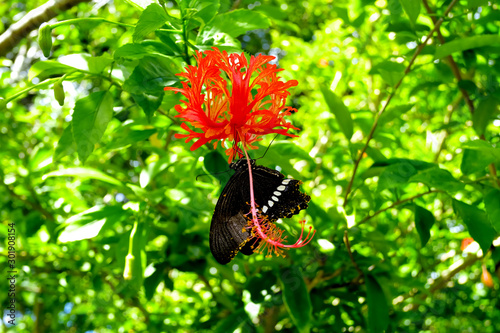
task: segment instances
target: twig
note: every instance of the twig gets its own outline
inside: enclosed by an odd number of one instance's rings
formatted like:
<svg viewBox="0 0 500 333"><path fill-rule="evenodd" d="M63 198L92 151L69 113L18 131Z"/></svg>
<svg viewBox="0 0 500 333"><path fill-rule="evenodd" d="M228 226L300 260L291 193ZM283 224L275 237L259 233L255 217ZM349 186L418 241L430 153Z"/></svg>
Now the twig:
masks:
<svg viewBox="0 0 500 333"><path fill-rule="evenodd" d="M448 55L446 59L454 75L458 82L462 81L461 73L455 61L454 60L452 55ZM467 91L463 88L459 87L459 89L469 109L472 114L474 111L474 106L472 101ZM436 26L437 20L435 14L430 7L427 0L422 0L424 6L432 21ZM441 44L444 44L446 41L441 33L439 27L436 31L437 36Z"/></svg>
<svg viewBox="0 0 500 333"><path fill-rule="evenodd" d="M450 123L452 116L462 98L458 97L457 97L455 101L451 104L451 107L448 111L444 118L443 123L444 124L446 125ZM435 164L438 160L441 153L445 146L445 141L449 134L449 129L445 129L447 130L444 130L444 135L442 138L437 151L434 157L433 161Z"/></svg>
<svg viewBox="0 0 500 333"><path fill-rule="evenodd" d="M348 237L348 229L345 229L344 233L344 237L343 239L345 244L351 261L356 270L358 271L359 275L354 281L360 280L358 279L363 276L364 276L364 274L355 261L351 250L350 243Z"/></svg>
<svg viewBox="0 0 500 333"><path fill-rule="evenodd" d="M364 223L383 212L384 212L397 206L407 202L418 198L431 193L435 193L442 192L441 190L431 190L405 199L399 200L395 202L391 205L383 209L377 211L371 215L370 215L366 217L356 224L358 226Z"/></svg>
<svg viewBox="0 0 500 333"><path fill-rule="evenodd" d="M446 270L442 272L440 277L432 281L430 286L429 291L433 293L434 292L445 287L448 282L459 272L474 264L477 261L482 258L482 256L474 255L468 255L466 258L457 262L452 265Z"/></svg>
<svg viewBox="0 0 500 333"><path fill-rule="evenodd" d="M463 80L458 66L454 60L452 55L448 55L446 59L458 83ZM464 88L458 87L468 107L471 114L475 113L475 108L471 99L468 92ZM493 184L500 188L500 181L497 176L496 168L494 163L491 163L489 166L490 173L492 177ZM429 5L427 0L422 0L427 12L436 26L438 22L435 17L433 12ZM446 41L440 31L439 25L435 32L441 44L444 44ZM480 136L480 140L486 141L484 134Z"/></svg>
<svg viewBox="0 0 500 333"><path fill-rule="evenodd" d="M458 1L459 0L452 0L450 4L446 9L441 18L437 20L434 27L428 34L425 39L423 43L418 46L414 54L405 70L403 75L394 87L387 99L381 110L377 114L364 146L360 152L356 161L354 165L353 173L351 178L348 184L344 198L343 208L344 206L344 209L347 205L349 197L353 184L357 170L359 166L361 160L374 134L378 124L379 119L384 112L391 101L402 82L409 72L417 57L421 52L433 35L444 21L444 17L446 17L451 10Z"/></svg>

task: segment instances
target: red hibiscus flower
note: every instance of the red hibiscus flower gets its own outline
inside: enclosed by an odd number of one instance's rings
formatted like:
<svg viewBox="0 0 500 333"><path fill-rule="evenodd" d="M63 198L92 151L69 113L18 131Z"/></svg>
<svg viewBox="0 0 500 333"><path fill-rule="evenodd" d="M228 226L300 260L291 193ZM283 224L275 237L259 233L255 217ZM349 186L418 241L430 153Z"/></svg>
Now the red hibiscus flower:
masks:
<svg viewBox="0 0 500 333"><path fill-rule="evenodd" d="M275 57L260 55L251 57L249 63L243 54L229 54L215 48L202 52L196 52L197 66L188 66L185 73L177 74L187 80L182 82L183 88L166 87L165 90L179 92L187 99L182 101L183 105L177 105L175 109L184 121L181 126L189 134L176 134L175 138L186 138L186 142L195 140L190 150L194 150L207 143L215 141L214 148L219 141L233 141L235 145L226 150L230 163L237 152L241 158L242 153L238 146L241 141L242 149L253 149L252 143L261 139L262 135L274 133L295 137L287 131L297 128L283 118L298 110L291 107L286 107L285 102L290 93L286 90L298 84L296 80L291 80L287 82L281 81L277 74L281 69L269 63Z"/></svg>

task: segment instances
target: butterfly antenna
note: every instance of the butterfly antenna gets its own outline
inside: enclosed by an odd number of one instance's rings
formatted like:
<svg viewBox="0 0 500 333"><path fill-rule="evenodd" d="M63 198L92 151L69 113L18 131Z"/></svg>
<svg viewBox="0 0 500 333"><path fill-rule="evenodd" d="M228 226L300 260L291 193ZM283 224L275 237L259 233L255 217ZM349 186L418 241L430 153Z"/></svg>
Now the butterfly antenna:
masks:
<svg viewBox="0 0 500 333"><path fill-rule="evenodd" d="M195 180L198 181L198 177L199 178L203 176L212 176L217 175L224 174L230 171L231 170L229 167L229 169L222 171L214 173L207 174L205 173L206 174L201 174L196 176Z"/></svg>
<svg viewBox="0 0 500 333"><path fill-rule="evenodd" d="M272 139L270 143L266 149L264 153L261 157L257 158L258 159L262 159L266 155L272 144L275 140L279 134L276 134L274 138Z"/></svg>

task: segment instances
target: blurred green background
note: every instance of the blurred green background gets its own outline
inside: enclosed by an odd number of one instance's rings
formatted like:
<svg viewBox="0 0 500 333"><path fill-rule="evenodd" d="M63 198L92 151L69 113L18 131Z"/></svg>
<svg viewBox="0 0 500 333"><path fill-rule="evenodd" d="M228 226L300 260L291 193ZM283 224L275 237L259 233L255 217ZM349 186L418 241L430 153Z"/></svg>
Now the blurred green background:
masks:
<svg viewBox="0 0 500 333"><path fill-rule="evenodd" d="M151 1L7 1L0 3L0 225L1 251L0 299L3 311L2 332L500 332L497 267L500 257L496 239L500 230L500 184L496 173L500 165L499 75L500 71L500 12L497 1L372 0L340 1ZM288 119L301 130L297 139L277 137L259 163L303 181L302 189L312 197L308 210L280 225L293 243L301 230L298 221L305 218L317 231L312 243L302 248L288 251L285 258L238 255L229 265L221 266L211 256L208 245L210 221L220 191L230 175L224 152L205 146L195 151L173 134L183 133L174 108L181 96L162 90L166 86L180 86L177 75L193 58L194 51L215 47L232 52L274 55L284 80L299 80L287 103L299 110ZM9 324L9 273L15 269L15 326ZM273 137L267 137L251 155L261 157ZM9 242L15 236L15 262L9 262Z"/></svg>

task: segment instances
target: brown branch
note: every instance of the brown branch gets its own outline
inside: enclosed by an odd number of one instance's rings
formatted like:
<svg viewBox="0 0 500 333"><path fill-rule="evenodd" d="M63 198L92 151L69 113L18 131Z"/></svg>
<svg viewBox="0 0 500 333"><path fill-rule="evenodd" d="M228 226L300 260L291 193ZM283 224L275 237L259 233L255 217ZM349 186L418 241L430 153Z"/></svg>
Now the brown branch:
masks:
<svg viewBox="0 0 500 333"><path fill-rule="evenodd" d="M423 43L419 44L416 50L404 72L403 76L401 78L394 87L392 91L388 97L383 107L377 114L371 129L367 137L367 140L364 146L360 152L356 161L355 162L352 176L348 184L344 198L343 208L347 206L348 201L358 167L363 156L374 134L381 116L384 113L399 87L404 79L411 70L411 68L415 61L417 57L422 51L429 41L433 35L444 21L444 19L459 0L452 0L448 7L446 9L441 18L437 20L434 27L428 34L425 39Z"/></svg>
<svg viewBox="0 0 500 333"><path fill-rule="evenodd" d="M431 282L430 285L429 291L433 293L438 290L444 288L447 284L456 274L465 269L473 265L477 261L483 257L481 256L469 254L466 258L451 265L448 269L443 271L440 277Z"/></svg>
<svg viewBox="0 0 500 333"><path fill-rule="evenodd" d="M451 54L445 58L453 73L458 83L463 80L458 66L454 60L453 56ZM458 87L468 107L471 114L475 113L475 108L469 94L464 88ZM497 176L496 168L494 163L491 163L489 166L490 173L492 177L492 181L495 186L500 187L500 181ZM437 22L434 13L430 7L427 0L422 0L427 12L436 26ZM441 44L444 44L446 41L440 31L439 26L436 31L437 36ZM480 138L481 140L486 141L484 134Z"/></svg>
<svg viewBox="0 0 500 333"><path fill-rule="evenodd" d="M430 285L427 290L432 293L434 293L444 288L446 288L449 282L456 274L465 269L471 266L483 257L476 254L469 254L465 259L461 259L448 267L448 269L443 270L440 277L430 281ZM403 295L401 295L403 299L396 303L400 303L409 298L414 298L413 302L405 306L405 311L416 311L428 295L428 293L420 290L412 290Z"/></svg>
<svg viewBox="0 0 500 333"><path fill-rule="evenodd" d="M447 125L448 124L450 123L452 116L454 112L457 108L460 101L461 101L461 97L459 95L453 103L451 103L451 107L448 111L446 115L444 117L443 124ZM445 146L445 142L450 133L449 129L445 129L447 130L444 130L444 134L443 138L442 138L437 151L434 157L433 161L434 163L438 162L439 157L441 153Z"/></svg>
<svg viewBox="0 0 500 333"><path fill-rule="evenodd" d="M353 280L356 281L364 275L363 271L361 270L355 261L351 250L350 243L348 237L348 229L345 229L344 233L344 237L343 239L345 244L351 261L356 270L358 271L359 275L358 277Z"/></svg>
<svg viewBox="0 0 500 333"><path fill-rule="evenodd" d="M383 212L384 212L404 203L408 202L428 194L441 192L443 191L437 190L431 190L405 199L399 200L395 202L391 205L383 209L377 211L371 215L370 215L366 217L356 224L358 226L364 223Z"/></svg>
<svg viewBox="0 0 500 333"><path fill-rule="evenodd" d="M452 55L450 55L445 58L453 73L458 82L462 81L462 77L458 66L454 60ZM468 93L465 89L458 87L471 113L475 112L474 111L474 106L472 101ZM435 26L437 21L435 14L430 7L427 0L422 0L424 6ZM436 31L437 36L441 44L444 44L446 41L441 33L439 27Z"/></svg>
<svg viewBox="0 0 500 333"><path fill-rule="evenodd" d="M41 24L48 21L56 16L61 12L66 10L82 2L88 2L91 0L49 0L44 4L35 9L34 9L29 12L22 18L18 21L12 24L0 37L0 57L4 56L32 31L39 28Z"/></svg>

